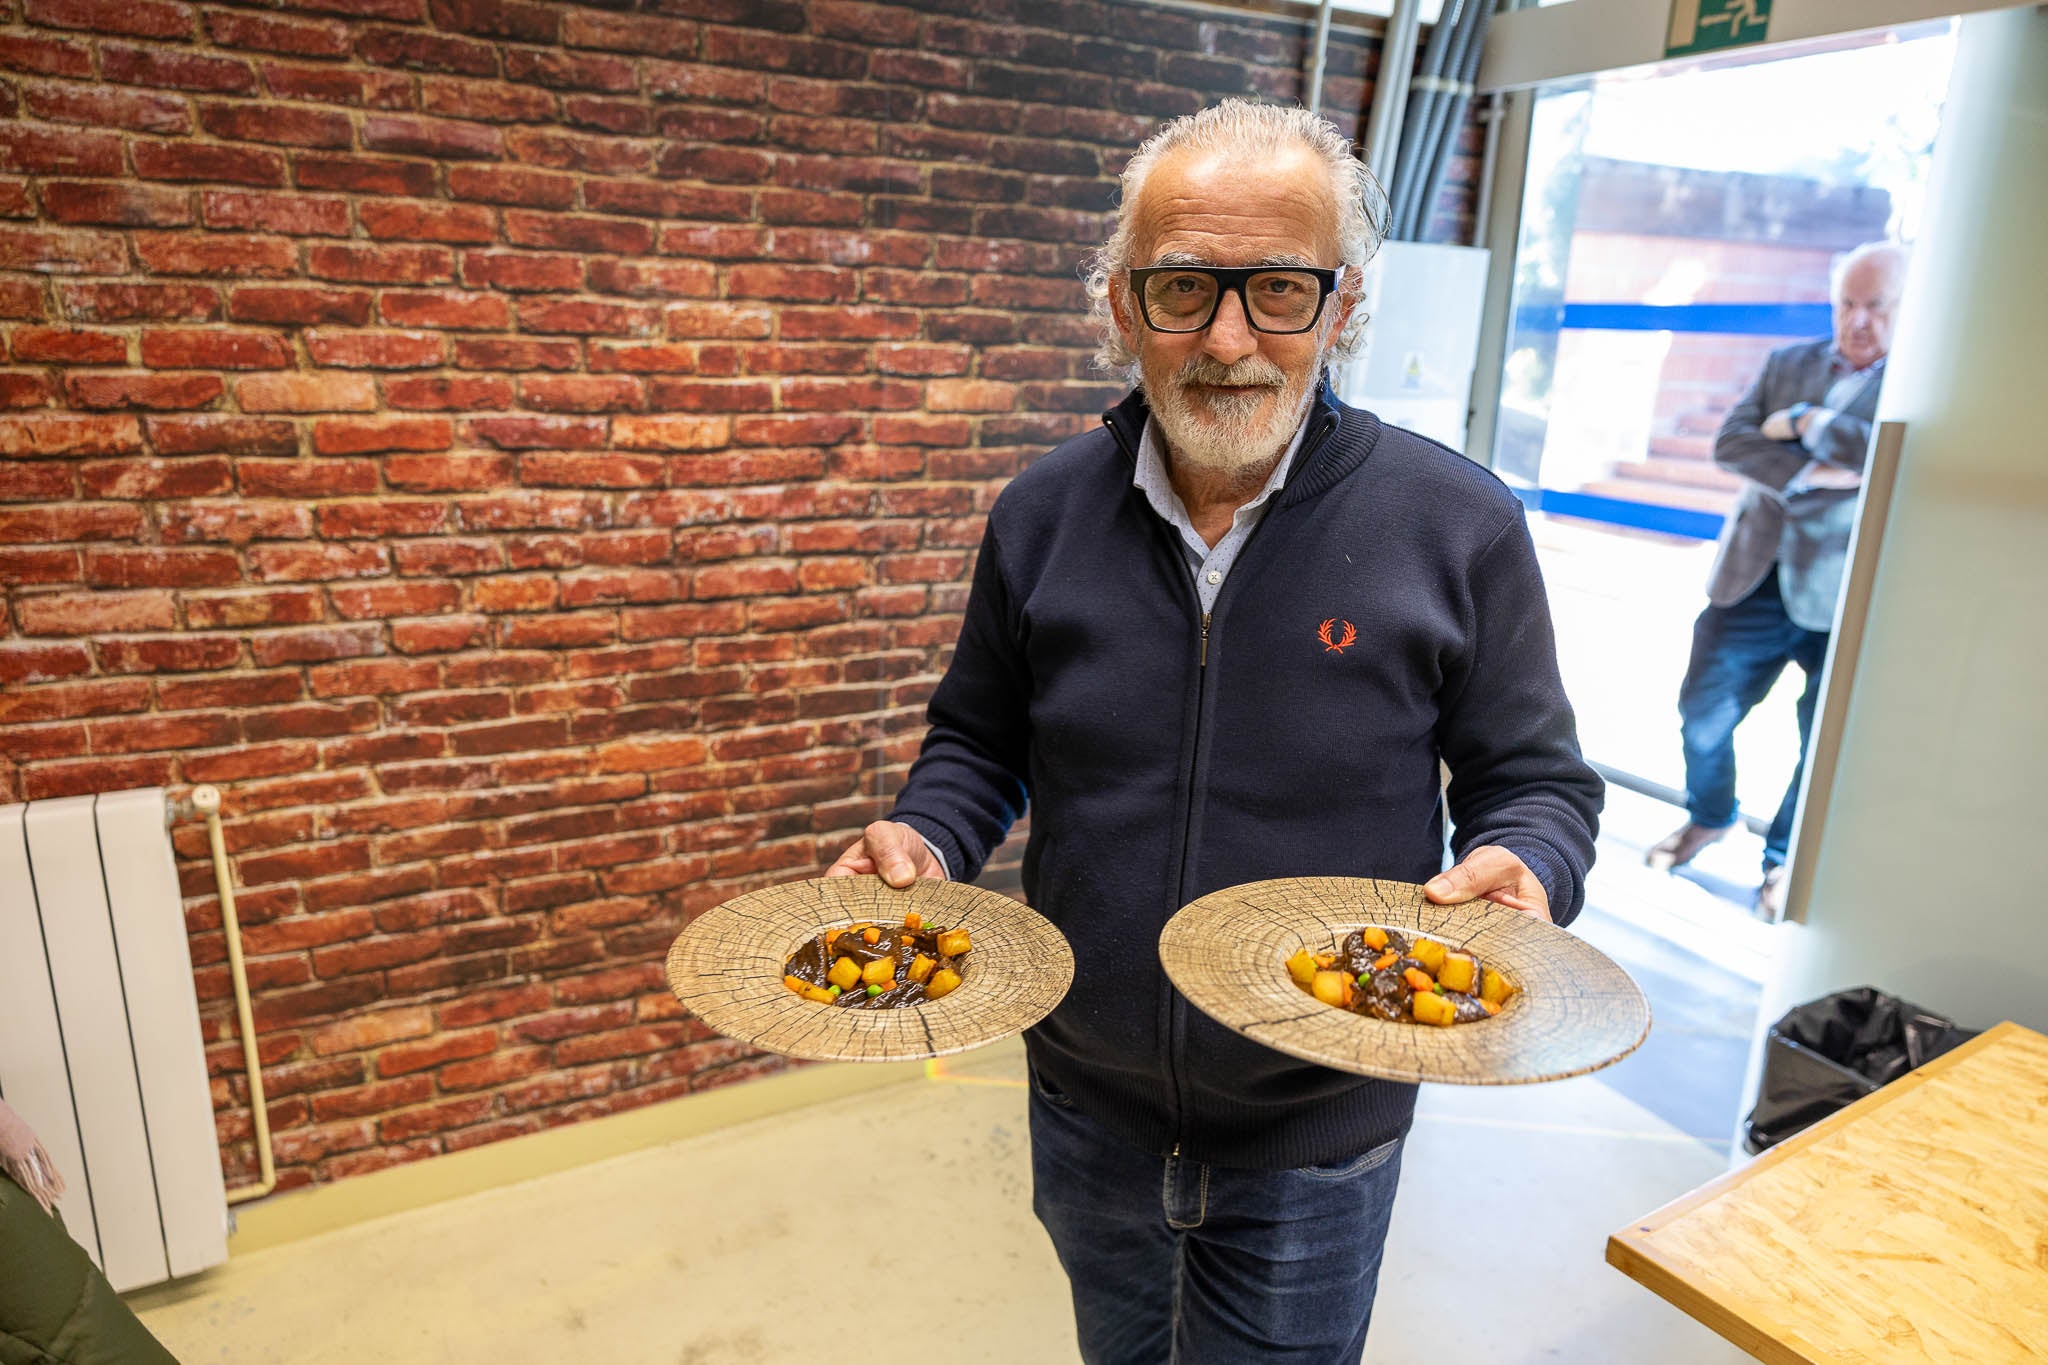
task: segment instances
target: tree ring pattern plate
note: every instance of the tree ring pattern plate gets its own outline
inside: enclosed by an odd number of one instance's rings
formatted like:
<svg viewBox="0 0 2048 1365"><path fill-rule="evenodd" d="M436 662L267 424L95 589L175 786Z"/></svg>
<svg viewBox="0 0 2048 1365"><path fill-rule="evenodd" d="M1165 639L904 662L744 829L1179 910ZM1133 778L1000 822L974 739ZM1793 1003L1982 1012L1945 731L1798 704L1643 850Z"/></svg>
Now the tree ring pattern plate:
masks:
<svg viewBox="0 0 2048 1365"><path fill-rule="evenodd" d="M1019 901L970 885L923 878L899 891L875 875L810 879L746 893L701 914L679 933L666 958L669 987L681 1003L717 1033L764 1050L799 1059L841 1061L916 1060L965 1051L1009 1036L1037 1023L1056 1007L1072 983L1074 965L1070 945L1052 924ZM892 1010L838 1007L805 1000L783 985L783 967L802 943L822 930L864 920L893 925L914 909L929 923L968 930L972 946L962 965L962 983L942 998Z"/></svg>
<svg viewBox="0 0 2048 1365"><path fill-rule="evenodd" d="M1437 905L1414 883L1357 878L1309 877L1249 883L1211 893L1185 906L1165 926L1158 941L1162 965L1173 984L1195 1007L1232 1030L1288 1055L1355 1074L1396 1081L1482 1085L1527 1084L1578 1076L1619 1061L1641 1044L1650 1026L1649 1002L1624 970L1599 950L1557 926L1485 900ZM1445 1027L1380 1020L1326 1005L1295 985L1284 964L1300 948L1317 954L1337 947L1352 930L1374 924L1470 951L1505 975L1518 991L1493 1018Z"/></svg>

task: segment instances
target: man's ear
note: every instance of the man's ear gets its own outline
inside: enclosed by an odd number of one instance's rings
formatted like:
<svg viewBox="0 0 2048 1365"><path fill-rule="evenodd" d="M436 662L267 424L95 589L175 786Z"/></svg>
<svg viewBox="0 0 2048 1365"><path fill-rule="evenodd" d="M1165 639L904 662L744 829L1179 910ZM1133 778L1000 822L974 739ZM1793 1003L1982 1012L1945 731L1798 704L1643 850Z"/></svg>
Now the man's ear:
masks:
<svg viewBox="0 0 2048 1365"><path fill-rule="evenodd" d="M1112 275L1108 282L1108 298L1114 322L1125 346L1135 352L1138 345L1138 323L1134 301L1128 289L1128 277L1118 272Z"/></svg>
<svg viewBox="0 0 2048 1365"><path fill-rule="evenodd" d="M1361 267L1347 265L1343 267L1332 301L1334 305L1334 320L1330 334L1332 340L1341 335L1353 312L1363 301L1365 270Z"/></svg>

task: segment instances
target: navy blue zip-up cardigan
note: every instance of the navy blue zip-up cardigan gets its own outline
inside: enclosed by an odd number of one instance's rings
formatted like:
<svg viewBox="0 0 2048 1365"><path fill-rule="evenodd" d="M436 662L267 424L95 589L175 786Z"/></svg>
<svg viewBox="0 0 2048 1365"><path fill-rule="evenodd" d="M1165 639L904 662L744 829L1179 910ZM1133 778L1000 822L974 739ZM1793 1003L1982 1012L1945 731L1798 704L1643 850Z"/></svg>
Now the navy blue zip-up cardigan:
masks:
<svg viewBox="0 0 2048 1365"><path fill-rule="evenodd" d="M1580 906L1604 787L1581 757L1558 671L1547 603L1521 504L1491 473L1447 449L1337 402L1324 387L1289 478L1249 541L1205 621L1177 536L1132 485L1146 409L1136 393L1105 416L1105 428L1063 443L1013 480L991 510L956 653L929 705L930 730L893 813L941 848L956 879L972 880L1029 801L1033 816L1022 868L1027 897L1073 944L1077 975L1061 1006L1026 1036L1031 1065L1085 1113L1147 1150L1238 1167L1277 1169L1341 1161L1407 1131L1416 1088L1358 1078L1290 1058L1233 1033L1196 1011L1166 982L1155 947L1162 925L1181 906L1218 888L1285 875L1345 875L1425 881L1442 867L1439 757L1448 765L1456 853L1490 842L1517 852L1546 885L1555 920L1568 923Z"/></svg>

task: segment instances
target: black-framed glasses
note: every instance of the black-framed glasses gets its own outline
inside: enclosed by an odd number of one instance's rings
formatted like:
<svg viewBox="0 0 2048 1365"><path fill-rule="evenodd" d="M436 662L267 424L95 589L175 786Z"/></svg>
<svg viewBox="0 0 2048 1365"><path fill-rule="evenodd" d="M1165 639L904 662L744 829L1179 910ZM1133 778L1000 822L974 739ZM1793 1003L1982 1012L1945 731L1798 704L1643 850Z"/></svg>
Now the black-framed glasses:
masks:
<svg viewBox="0 0 2048 1365"><path fill-rule="evenodd" d="M1293 267L1220 267L1193 265L1166 265L1129 269L1128 275L1144 321L1151 330L1166 333L1201 332L1213 322L1225 293L1236 293L1250 327L1268 334L1294 334L1312 330L1341 273L1341 268Z"/></svg>

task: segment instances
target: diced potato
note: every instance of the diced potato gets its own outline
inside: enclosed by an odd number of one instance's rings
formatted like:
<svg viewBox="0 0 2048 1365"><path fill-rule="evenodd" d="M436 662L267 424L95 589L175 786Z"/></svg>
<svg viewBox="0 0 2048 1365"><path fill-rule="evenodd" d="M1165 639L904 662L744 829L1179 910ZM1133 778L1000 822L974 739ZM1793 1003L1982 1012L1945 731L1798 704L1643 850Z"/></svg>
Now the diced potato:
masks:
<svg viewBox="0 0 2048 1365"><path fill-rule="evenodd" d="M1453 951L1446 954L1441 967L1436 974L1441 984L1447 989L1469 994L1474 992L1478 985L1480 977L1480 965L1475 955L1462 951Z"/></svg>
<svg viewBox="0 0 2048 1365"><path fill-rule="evenodd" d="M1412 990L1420 994L1432 992L1436 983L1428 974L1415 968L1407 968L1403 973L1403 978Z"/></svg>
<svg viewBox="0 0 2048 1365"><path fill-rule="evenodd" d="M1305 987L1311 986L1318 970L1313 956L1305 948L1298 951L1287 960L1286 966L1292 979L1299 985Z"/></svg>
<svg viewBox="0 0 2048 1365"><path fill-rule="evenodd" d="M1362 930L1362 937L1367 946L1377 952L1385 950L1389 942L1389 937L1385 930L1377 926L1368 926Z"/></svg>
<svg viewBox="0 0 2048 1365"><path fill-rule="evenodd" d="M828 981L848 991L862 982L862 968L849 957L838 957L827 973Z"/></svg>
<svg viewBox="0 0 2048 1365"><path fill-rule="evenodd" d="M957 957L970 951L971 945L969 934L965 929L952 929L939 934L936 940L936 945L941 955Z"/></svg>
<svg viewBox="0 0 2048 1365"><path fill-rule="evenodd" d="M805 999L825 1004L832 1004L836 998L833 993L824 988L815 986L805 986L801 993Z"/></svg>
<svg viewBox="0 0 2048 1365"><path fill-rule="evenodd" d="M941 969L933 972L927 984L927 998L936 999L949 993L961 983L961 976L951 969Z"/></svg>
<svg viewBox="0 0 2048 1365"><path fill-rule="evenodd" d="M1500 973L1491 967L1483 969L1478 995L1482 1001L1497 1006L1505 1003L1515 990Z"/></svg>
<svg viewBox="0 0 2048 1365"><path fill-rule="evenodd" d="M1328 969L1334 966L1337 955L1333 952L1326 952L1315 955L1314 960L1319 969Z"/></svg>
<svg viewBox="0 0 2048 1365"><path fill-rule="evenodd" d="M1343 972L1332 970L1319 970L1315 975L1312 988L1316 998L1326 1004L1341 1007L1344 1003L1348 978Z"/></svg>
<svg viewBox="0 0 2048 1365"><path fill-rule="evenodd" d="M1418 992L1413 998L1411 1008L1417 1022L1437 1026L1451 1026L1455 1021L1456 1011L1454 1005L1446 998L1430 992Z"/></svg>
<svg viewBox="0 0 2048 1365"><path fill-rule="evenodd" d="M1427 939L1418 939L1412 946L1409 955L1415 958L1432 977L1437 976L1440 972L1448 950L1442 945Z"/></svg>
<svg viewBox="0 0 2048 1365"><path fill-rule="evenodd" d="M936 960L926 954L919 954L910 965L906 973L907 979L914 983L924 983L936 965Z"/></svg>
<svg viewBox="0 0 2048 1365"><path fill-rule="evenodd" d="M834 947L839 937L846 931L842 928L833 928L826 931L825 941L828 952Z"/></svg>
<svg viewBox="0 0 2048 1365"><path fill-rule="evenodd" d="M1497 1015L1503 1007L1497 1003L1481 999L1480 1003L1486 1010L1489 1015Z"/></svg>
<svg viewBox="0 0 2048 1365"><path fill-rule="evenodd" d="M859 979L864 984L886 987L895 984L895 962L885 956L867 964L860 970Z"/></svg>

